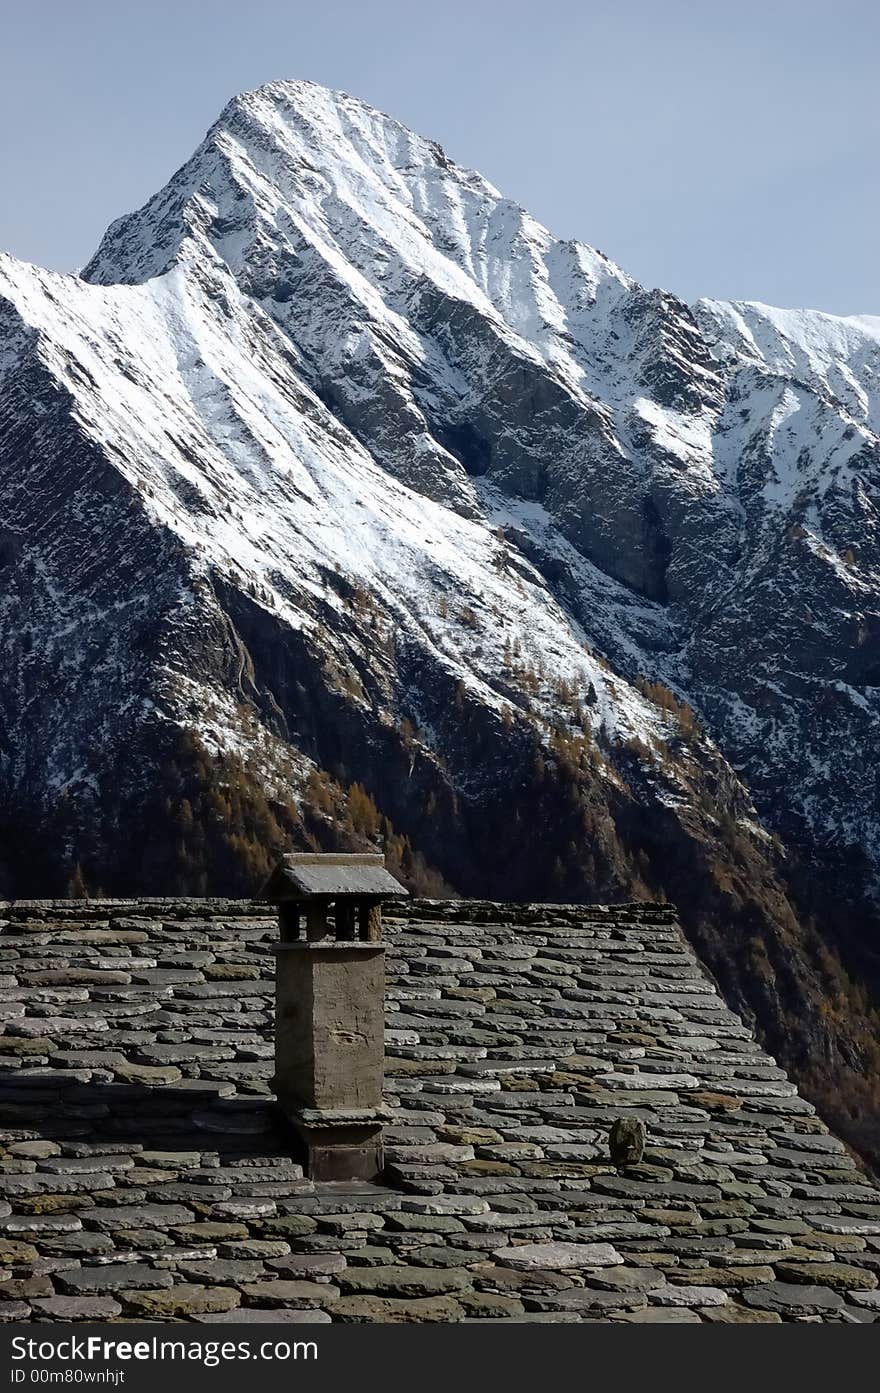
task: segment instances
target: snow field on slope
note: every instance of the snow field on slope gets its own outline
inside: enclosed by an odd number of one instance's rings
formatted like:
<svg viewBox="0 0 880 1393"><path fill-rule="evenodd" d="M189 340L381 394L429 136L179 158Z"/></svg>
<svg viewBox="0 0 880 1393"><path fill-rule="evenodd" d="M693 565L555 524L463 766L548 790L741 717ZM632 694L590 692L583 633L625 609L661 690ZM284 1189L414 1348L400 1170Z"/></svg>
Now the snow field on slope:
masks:
<svg viewBox="0 0 880 1393"><path fill-rule="evenodd" d="M523 661L546 674L534 702L549 720L555 713L554 687L561 679L585 694L591 682L599 698L590 715L617 740L663 738L664 725L654 707L588 653L584 635L552 598L536 573L504 574L500 543L487 525L465 519L392 480L273 354L272 335L229 277L223 287L226 312L219 318L216 285L209 294L179 269L143 286L101 288L3 259L0 286L39 337L39 354L72 396L80 425L138 491L148 511L186 543L197 567L215 570L268 606L291 627L309 629L314 621L272 578L279 572L301 593L340 603L323 579L335 569L373 594L401 629L412 634L487 705L501 712L509 703L494 690L504 664L505 641L519 644ZM462 613L472 609L477 623L462 622Z"/></svg>

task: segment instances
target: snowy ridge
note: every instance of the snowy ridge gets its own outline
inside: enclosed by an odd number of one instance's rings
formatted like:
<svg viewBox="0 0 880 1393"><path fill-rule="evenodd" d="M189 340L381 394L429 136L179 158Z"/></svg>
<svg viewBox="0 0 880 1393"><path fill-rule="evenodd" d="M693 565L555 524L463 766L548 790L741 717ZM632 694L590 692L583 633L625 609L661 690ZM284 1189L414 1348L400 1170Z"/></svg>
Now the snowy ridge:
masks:
<svg viewBox="0 0 880 1393"><path fill-rule="evenodd" d="M702 299L695 308L699 317L716 332L723 347L757 363L778 376L797 378L837 399L850 413L876 433L880 427L880 316L841 317L815 311L778 309L758 303L730 303Z"/></svg>
<svg viewBox="0 0 880 1393"><path fill-rule="evenodd" d="M276 336L227 277L222 322L216 319L216 284L209 293L177 268L140 286L99 288L1 257L0 292L36 337L36 354L71 396L74 417L85 436L113 452L115 468L143 495L150 516L181 539L198 571L215 569L233 583L255 587L258 600L294 627L315 627L295 597L321 593L324 575L335 567L376 596L399 629L409 629L488 704L504 708L494 689L505 637L518 636L531 659L551 675L600 693L593 717L623 737L661 733L657 711L626 683L603 669L537 574L521 561L511 577L496 562L504 550L483 524L459 516L389 478L276 355ZM439 613L442 597L480 610L479 628L472 630ZM279 575L294 582L279 588Z"/></svg>

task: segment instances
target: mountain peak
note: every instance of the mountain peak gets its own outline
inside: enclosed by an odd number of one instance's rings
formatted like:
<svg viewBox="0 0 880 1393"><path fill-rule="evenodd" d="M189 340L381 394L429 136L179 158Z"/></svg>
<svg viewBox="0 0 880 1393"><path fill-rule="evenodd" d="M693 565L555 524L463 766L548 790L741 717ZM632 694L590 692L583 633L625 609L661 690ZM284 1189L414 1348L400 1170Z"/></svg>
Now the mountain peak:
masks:
<svg viewBox="0 0 880 1393"><path fill-rule="evenodd" d="M502 196L478 174L455 165L436 142L417 136L400 123L358 99L305 80L275 81L237 95L228 103L195 152L163 188L139 210L114 222L82 275L102 283L146 280L169 269L187 238L198 235L237 270L244 254L268 227L275 233L315 214L332 230L335 207L385 234L401 219L412 228L426 214L430 187L469 190L471 195L498 201Z"/></svg>
<svg viewBox="0 0 880 1393"><path fill-rule="evenodd" d="M253 111L271 106L283 117L293 114L326 116L329 112L342 110L361 113L366 120L388 123L405 130L398 120L367 102L341 89L335 89L305 78L272 79L254 88L243 90L232 97L223 109L214 126L224 125L241 108Z"/></svg>

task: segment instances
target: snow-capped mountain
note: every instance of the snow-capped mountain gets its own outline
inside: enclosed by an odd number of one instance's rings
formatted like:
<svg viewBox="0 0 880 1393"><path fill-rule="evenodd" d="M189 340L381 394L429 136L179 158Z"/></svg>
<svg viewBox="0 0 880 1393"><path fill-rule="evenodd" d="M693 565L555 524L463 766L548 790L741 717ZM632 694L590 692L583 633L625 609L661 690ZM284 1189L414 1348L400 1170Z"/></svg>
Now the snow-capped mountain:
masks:
<svg viewBox="0 0 880 1393"><path fill-rule="evenodd" d="M0 257L0 785L8 825L105 884L169 873L167 849L153 859L131 829L138 819L161 841L159 807L174 823L175 875L196 874L186 759L232 761L283 803L302 834L323 839L353 784L453 886L469 893L580 896L663 892L676 899L727 988L762 1015L798 1018L790 1052L860 1074L869 1026L830 1023L815 1004L846 987L820 936L859 970L876 967L868 926L880 892L880 321L701 300L695 307L636 283L598 251L556 238L479 175L359 100L292 81L235 97L190 160L143 209L114 223L81 276L62 276Z"/></svg>

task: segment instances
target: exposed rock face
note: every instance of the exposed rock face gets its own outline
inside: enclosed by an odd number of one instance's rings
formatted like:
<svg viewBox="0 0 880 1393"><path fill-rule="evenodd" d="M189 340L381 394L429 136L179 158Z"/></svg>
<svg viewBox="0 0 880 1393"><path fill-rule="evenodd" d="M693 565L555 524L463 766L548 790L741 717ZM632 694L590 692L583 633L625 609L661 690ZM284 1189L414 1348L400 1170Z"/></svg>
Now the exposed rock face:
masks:
<svg viewBox="0 0 880 1393"><path fill-rule="evenodd" d="M244 888L246 855L281 833L329 842L342 794L313 786L319 768L348 790L350 831L373 837L375 804L450 883L466 893L587 898L663 892L681 904L686 926L738 1006L753 1010L775 1050L865 1119L875 1027L821 940L874 978L880 845L880 397L880 322L703 301L694 307L638 285L598 251L558 240L476 174L363 103L305 83L276 83L233 100L192 157L146 207L114 224L80 279L0 259L0 805L8 892L40 892L42 875L124 890ZM232 767L288 804L285 814L246 802Z"/></svg>

